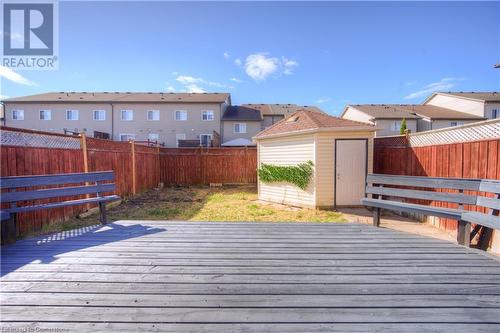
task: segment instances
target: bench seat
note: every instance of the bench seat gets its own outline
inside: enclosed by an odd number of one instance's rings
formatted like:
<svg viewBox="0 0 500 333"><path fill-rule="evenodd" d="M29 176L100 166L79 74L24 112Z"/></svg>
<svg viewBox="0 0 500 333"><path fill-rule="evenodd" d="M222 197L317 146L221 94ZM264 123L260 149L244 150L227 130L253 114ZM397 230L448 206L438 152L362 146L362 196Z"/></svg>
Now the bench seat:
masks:
<svg viewBox="0 0 500 333"><path fill-rule="evenodd" d="M461 217L462 220L465 221L475 224L480 224L480 225L494 229L500 229L500 217L498 216L490 215L478 212L464 212Z"/></svg>
<svg viewBox="0 0 500 333"><path fill-rule="evenodd" d="M71 200L44 204L40 204L32 206L25 206L9 208L8 211L12 213L16 213L33 211L45 209L50 209L63 207L70 206L87 204L103 202L115 201L121 198L117 195L111 195L107 196L97 197L83 199Z"/></svg>
<svg viewBox="0 0 500 333"><path fill-rule="evenodd" d="M10 213L6 211L0 211L0 220L2 221L10 219Z"/></svg>
<svg viewBox="0 0 500 333"><path fill-rule="evenodd" d="M464 210L423 205L394 201L378 199L368 198L362 198L362 204L366 206L376 207L382 209L393 210L401 212L420 213L439 217L459 220Z"/></svg>

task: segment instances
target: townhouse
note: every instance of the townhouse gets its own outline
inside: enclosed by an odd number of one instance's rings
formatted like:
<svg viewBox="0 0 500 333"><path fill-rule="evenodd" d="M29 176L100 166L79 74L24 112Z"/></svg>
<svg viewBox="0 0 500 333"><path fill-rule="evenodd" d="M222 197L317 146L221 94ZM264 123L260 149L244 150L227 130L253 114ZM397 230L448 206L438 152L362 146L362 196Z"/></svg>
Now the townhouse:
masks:
<svg viewBox="0 0 500 333"><path fill-rule="evenodd" d="M421 104L367 104L347 105L344 110L341 116L343 118L372 124L376 125L379 129L376 135L381 136L399 135L402 121L405 118L409 132L417 132L462 125L487 119L492 119L500 117L500 95L496 92L449 92L447 93L439 92L434 93Z"/></svg>
<svg viewBox="0 0 500 333"><path fill-rule="evenodd" d="M139 141L156 141L168 147L177 147L180 140L196 141L203 145L210 145L213 138L221 132L221 119L227 107L231 104L230 95L226 93L121 93L94 93L60 92L26 96L3 100L5 111L4 125L6 126L57 132L84 132L90 136L125 141L132 139Z"/></svg>

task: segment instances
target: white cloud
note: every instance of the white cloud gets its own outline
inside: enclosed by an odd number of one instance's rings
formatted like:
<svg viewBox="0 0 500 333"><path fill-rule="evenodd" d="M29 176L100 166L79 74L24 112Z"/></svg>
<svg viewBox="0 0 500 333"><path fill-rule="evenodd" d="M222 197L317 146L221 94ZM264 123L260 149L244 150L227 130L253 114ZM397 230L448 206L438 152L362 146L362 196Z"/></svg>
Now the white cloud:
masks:
<svg viewBox="0 0 500 333"><path fill-rule="evenodd" d="M0 94L0 100L6 99L10 97L9 96Z"/></svg>
<svg viewBox="0 0 500 333"><path fill-rule="evenodd" d="M249 55L246 59L245 66L245 72L253 79L257 81L262 81L266 79L270 75L274 73L279 69L280 63L279 59L274 57L267 57L267 55L263 53L258 54L253 54Z"/></svg>
<svg viewBox="0 0 500 333"><path fill-rule="evenodd" d="M283 73L286 75L290 75L293 74L293 70L299 65L297 61L292 60L285 58L287 57L282 57L282 62L284 69Z"/></svg>
<svg viewBox="0 0 500 333"><path fill-rule="evenodd" d="M449 77L447 78L442 78L440 81L431 83L423 87L419 90L411 93L403 98L408 99L412 99L429 95L437 91L444 91L449 90L457 85L458 81L465 80L462 78L457 78Z"/></svg>
<svg viewBox="0 0 500 333"><path fill-rule="evenodd" d="M18 84L31 86L35 86L38 85L34 82L26 78L10 69L10 68L0 65L0 77L8 80Z"/></svg>
<svg viewBox="0 0 500 333"><path fill-rule="evenodd" d="M231 56L228 52L224 52L223 55L224 58L226 59L230 59L231 57Z"/></svg>
<svg viewBox="0 0 500 333"><path fill-rule="evenodd" d="M196 77L183 75L179 75L175 80L181 84L189 92L200 93L207 92L207 87L212 87L226 89L230 89L234 88L233 86L217 82L211 81L206 80L200 77Z"/></svg>
<svg viewBox="0 0 500 333"><path fill-rule="evenodd" d="M233 78L235 77L231 78L230 77L230 81L237 83L241 83L243 81L237 78Z"/></svg>
<svg viewBox="0 0 500 333"><path fill-rule="evenodd" d="M327 97L323 98L321 98L315 101L315 103L320 104L321 104L331 101L331 98Z"/></svg>
<svg viewBox="0 0 500 333"><path fill-rule="evenodd" d="M237 66L241 66L242 64L242 60L240 58L236 58L235 61L234 61Z"/></svg>
<svg viewBox="0 0 500 333"><path fill-rule="evenodd" d="M246 74L256 81L262 81L271 75L276 74L280 74L289 75L293 74L294 69L300 64L297 61L289 59L285 57L280 58L268 56L268 53L258 53L247 56L244 67Z"/></svg>
<svg viewBox="0 0 500 333"><path fill-rule="evenodd" d="M166 90L170 92L174 92L175 91L175 87L174 87L171 85L167 85Z"/></svg>

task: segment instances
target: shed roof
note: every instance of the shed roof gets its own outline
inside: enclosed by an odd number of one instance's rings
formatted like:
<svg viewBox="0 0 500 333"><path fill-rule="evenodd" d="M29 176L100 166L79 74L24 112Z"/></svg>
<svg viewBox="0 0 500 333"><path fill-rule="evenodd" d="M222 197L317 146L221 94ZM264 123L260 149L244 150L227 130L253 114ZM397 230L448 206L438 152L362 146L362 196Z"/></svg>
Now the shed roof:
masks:
<svg viewBox="0 0 500 333"><path fill-rule="evenodd" d="M291 134L295 134L303 132L310 132L322 130L335 130L344 131L348 130L357 131L374 131L376 130L375 126L368 124L332 116L325 113L311 110L299 110L291 115L289 118L282 120L260 132L254 137L257 139L281 135Z"/></svg>
<svg viewBox="0 0 500 333"><path fill-rule="evenodd" d="M60 102L74 102L111 103L177 103L181 102L202 103L224 103L229 97L230 93L178 93L146 92L52 92L5 99L2 102L11 102L32 103L39 102L43 103Z"/></svg>

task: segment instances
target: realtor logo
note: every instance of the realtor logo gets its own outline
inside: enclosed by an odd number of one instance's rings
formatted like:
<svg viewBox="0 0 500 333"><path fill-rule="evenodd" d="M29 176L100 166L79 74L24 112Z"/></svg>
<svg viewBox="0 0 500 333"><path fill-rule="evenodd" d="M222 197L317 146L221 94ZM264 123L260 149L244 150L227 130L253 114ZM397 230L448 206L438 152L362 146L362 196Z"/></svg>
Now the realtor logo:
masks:
<svg viewBox="0 0 500 333"><path fill-rule="evenodd" d="M3 34L3 54L2 65L14 69L57 69L57 44L58 40L57 27L58 10L57 1L52 0L40 1L36 1L4 0L2 4Z"/></svg>

